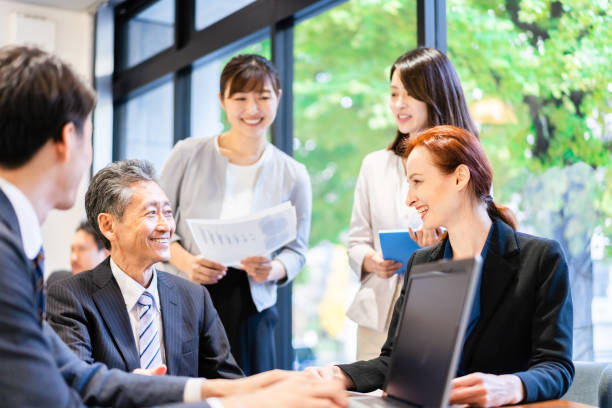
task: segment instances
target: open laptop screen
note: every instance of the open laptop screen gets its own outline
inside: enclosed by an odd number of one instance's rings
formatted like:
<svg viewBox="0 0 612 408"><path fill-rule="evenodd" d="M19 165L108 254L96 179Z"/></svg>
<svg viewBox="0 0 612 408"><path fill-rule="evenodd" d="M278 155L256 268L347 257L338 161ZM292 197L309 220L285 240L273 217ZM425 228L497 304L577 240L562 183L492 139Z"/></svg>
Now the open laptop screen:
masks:
<svg viewBox="0 0 612 408"><path fill-rule="evenodd" d="M455 374L468 316L473 300L474 288L479 270L480 260L470 259L458 261L444 261L415 267L410 273L403 312L395 342L385 390L390 397L403 401L415 406L430 407L446 406L450 380Z"/></svg>

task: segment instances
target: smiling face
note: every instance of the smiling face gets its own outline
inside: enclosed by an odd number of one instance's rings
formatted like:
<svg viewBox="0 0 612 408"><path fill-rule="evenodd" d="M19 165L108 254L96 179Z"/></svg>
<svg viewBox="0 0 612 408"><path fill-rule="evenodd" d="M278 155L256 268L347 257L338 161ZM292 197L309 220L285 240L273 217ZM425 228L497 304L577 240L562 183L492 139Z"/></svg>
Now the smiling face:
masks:
<svg viewBox="0 0 612 408"><path fill-rule="evenodd" d="M256 87L255 90L234 92L230 97L229 92L231 86L231 82L227 85L223 96L220 100L228 121L231 127L230 132L235 132L248 137L264 137L267 130L273 122L275 118L278 106L280 95L275 93L270 81L267 78L262 87Z"/></svg>
<svg viewBox="0 0 612 408"><path fill-rule="evenodd" d="M145 269L157 262L170 260L170 239L175 229L175 223L169 201L165 194L156 182L150 181L142 181L133 184L129 187L131 192L131 198L120 220L113 217L111 230L104 234L111 243L111 255L113 259L120 258L127 260L126 264L135 267Z"/></svg>
<svg viewBox="0 0 612 408"><path fill-rule="evenodd" d="M391 80L391 93L389 103L391 111L395 119L400 132L406 134L413 134L422 130L427 126L428 121L427 104L410 96L404 87L400 77L400 73L397 68L393 73Z"/></svg>
<svg viewBox="0 0 612 408"><path fill-rule="evenodd" d="M448 221L458 213L460 202L459 190L462 185L457 185L457 179L454 173L450 174L445 174L433 163L431 154L425 147L417 146L412 151L406 160L406 164L409 186L409 190L406 200L406 205L415 207L423 221L423 228L436 228L440 226L448 226Z"/></svg>

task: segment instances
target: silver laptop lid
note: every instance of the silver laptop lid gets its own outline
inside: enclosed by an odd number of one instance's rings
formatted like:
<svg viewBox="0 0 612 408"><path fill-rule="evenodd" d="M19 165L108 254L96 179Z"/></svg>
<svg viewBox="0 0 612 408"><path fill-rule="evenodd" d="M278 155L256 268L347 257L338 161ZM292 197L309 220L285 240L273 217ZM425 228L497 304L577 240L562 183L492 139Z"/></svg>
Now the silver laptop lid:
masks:
<svg viewBox="0 0 612 408"><path fill-rule="evenodd" d="M414 266L409 274L404 303L399 326L395 340L385 387L388 397L419 407L447 407L451 380L454 378L474 297L475 287L480 273L481 261L479 256L476 258L453 261L446 260Z"/></svg>

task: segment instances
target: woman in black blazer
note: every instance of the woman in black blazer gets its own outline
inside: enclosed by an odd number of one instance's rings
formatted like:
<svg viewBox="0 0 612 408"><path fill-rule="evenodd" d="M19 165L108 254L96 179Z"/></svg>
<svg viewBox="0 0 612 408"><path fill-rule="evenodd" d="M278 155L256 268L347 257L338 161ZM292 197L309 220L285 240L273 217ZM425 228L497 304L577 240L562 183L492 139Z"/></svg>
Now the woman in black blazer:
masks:
<svg viewBox="0 0 612 408"><path fill-rule="evenodd" d="M510 210L494 203L490 195L492 180L492 168L478 139L465 130L449 126L439 126L430 129L407 143L405 157L410 188L406 203L419 211L426 229L441 225L447 227L448 235L439 245L415 251L407 267L444 258L461 259L480 254L484 259L481 279L474 302L458 371L458 377L453 380L450 403L493 406L560 398L571 385L574 372L572 361L572 323L573 315L567 265L558 242L516 232L516 222ZM405 284L394 311L387 340L378 358L345 365L315 368L310 371L324 377L333 376L342 379L348 388L366 392L383 387L406 290Z"/></svg>

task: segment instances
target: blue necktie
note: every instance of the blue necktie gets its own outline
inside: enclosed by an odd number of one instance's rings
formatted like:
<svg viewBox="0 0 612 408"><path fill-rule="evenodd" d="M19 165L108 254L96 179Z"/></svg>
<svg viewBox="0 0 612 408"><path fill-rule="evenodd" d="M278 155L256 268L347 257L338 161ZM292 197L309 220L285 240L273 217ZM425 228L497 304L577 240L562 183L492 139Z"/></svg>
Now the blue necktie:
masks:
<svg viewBox="0 0 612 408"><path fill-rule="evenodd" d="M139 325L138 326L141 368L146 369L157 367L162 364L160 350L160 342L157 324L156 313L154 306L154 298L149 292L144 291L138 300Z"/></svg>
<svg viewBox="0 0 612 408"><path fill-rule="evenodd" d="M37 308L39 317L41 324L45 320L46 316L46 292L44 282L44 251L42 247L41 247L36 257L32 260L35 271L36 285L36 296Z"/></svg>

